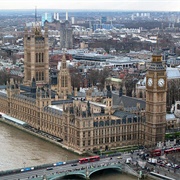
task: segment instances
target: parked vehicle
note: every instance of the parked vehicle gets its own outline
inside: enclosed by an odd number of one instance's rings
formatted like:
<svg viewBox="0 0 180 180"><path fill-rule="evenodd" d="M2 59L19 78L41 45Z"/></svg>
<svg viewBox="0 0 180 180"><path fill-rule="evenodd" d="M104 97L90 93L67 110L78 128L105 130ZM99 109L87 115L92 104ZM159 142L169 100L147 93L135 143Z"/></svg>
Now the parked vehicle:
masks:
<svg viewBox="0 0 180 180"><path fill-rule="evenodd" d="M152 157L161 156L161 149L156 149L151 152Z"/></svg>
<svg viewBox="0 0 180 180"><path fill-rule="evenodd" d="M77 166L77 164L71 164L71 166Z"/></svg>
<svg viewBox="0 0 180 180"><path fill-rule="evenodd" d="M155 164L153 165L157 164L157 159L153 158L149 158L148 161L148 163Z"/></svg>
<svg viewBox="0 0 180 180"><path fill-rule="evenodd" d="M127 158L126 160L126 164L130 164L132 160L132 158Z"/></svg>
<svg viewBox="0 0 180 180"><path fill-rule="evenodd" d="M47 170L53 170L53 167L49 167L47 168L45 169Z"/></svg>

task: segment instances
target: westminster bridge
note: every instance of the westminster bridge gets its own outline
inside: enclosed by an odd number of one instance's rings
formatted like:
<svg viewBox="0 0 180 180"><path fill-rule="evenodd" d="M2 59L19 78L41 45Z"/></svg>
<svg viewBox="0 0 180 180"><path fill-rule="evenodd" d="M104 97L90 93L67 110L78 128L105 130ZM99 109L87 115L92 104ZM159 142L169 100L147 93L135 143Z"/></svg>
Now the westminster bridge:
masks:
<svg viewBox="0 0 180 180"><path fill-rule="evenodd" d="M91 175L100 171L113 169L119 171L120 173L125 172L127 172L139 177L139 175L124 163L127 157L129 157L129 154L124 154L121 156L105 157L101 157L99 161L90 162L81 164L78 160L74 160L65 162L58 162L56 163L33 167L26 167L19 169L7 171L1 171L0 174L0 179L3 180L25 180L29 179L40 180L58 180L64 178L73 177L85 179L90 179Z"/></svg>

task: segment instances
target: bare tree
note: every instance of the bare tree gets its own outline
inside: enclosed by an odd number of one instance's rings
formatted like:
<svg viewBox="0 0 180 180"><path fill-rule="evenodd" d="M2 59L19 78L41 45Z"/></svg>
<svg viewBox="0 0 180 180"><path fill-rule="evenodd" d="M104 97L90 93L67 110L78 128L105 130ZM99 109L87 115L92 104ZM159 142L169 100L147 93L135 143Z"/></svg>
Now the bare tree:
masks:
<svg viewBox="0 0 180 180"><path fill-rule="evenodd" d="M9 72L8 74L6 71L2 70L0 72L0 78L1 76L0 81L0 85L5 85L10 78Z"/></svg>
<svg viewBox="0 0 180 180"><path fill-rule="evenodd" d="M172 79L174 80L169 80L167 86L168 86L167 93L167 108L170 109L173 103L174 105L175 103L175 101L179 101L180 99L180 79Z"/></svg>

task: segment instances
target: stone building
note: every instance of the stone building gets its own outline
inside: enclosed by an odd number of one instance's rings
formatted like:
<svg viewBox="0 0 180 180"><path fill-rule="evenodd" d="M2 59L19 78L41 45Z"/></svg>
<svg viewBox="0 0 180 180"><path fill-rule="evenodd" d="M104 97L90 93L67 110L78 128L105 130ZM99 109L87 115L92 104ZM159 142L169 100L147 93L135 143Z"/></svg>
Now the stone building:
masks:
<svg viewBox="0 0 180 180"><path fill-rule="evenodd" d="M71 83L71 79L69 71L67 67L66 58L64 54L62 58L60 70L58 76L58 87L57 92L59 97L65 99L67 99L67 95L71 95L72 93Z"/></svg>
<svg viewBox="0 0 180 180"><path fill-rule="evenodd" d="M51 89L51 85L48 83L43 85L39 82L47 82L49 79L44 77L44 81L40 80L36 74L36 70L38 71L41 67L38 63L26 64L25 72L26 76L25 81L28 85L20 85L19 83L12 80L7 83L6 91L0 91L0 111L25 122L30 126L35 128L39 131L43 131L59 138L62 139L62 143L72 149L82 153L89 151L107 150L124 146L139 145L144 145L154 144L159 141L164 141L165 130L166 82L166 72L161 65L161 56L153 56L152 67L147 74L147 81L146 102L139 99L127 97L123 95L123 90L121 87L118 94L112 93L109 85L106 86L104 93L98 101L95 100L95 97L91 98L91 91L87 91L85 98L78 98L78 93L76 88L72 95L70 80L70 75L67 68L65 56L63 56L62 67L59 72L57 84L58 90L56 91ZM29 57L27 48L25 48L26 53L25 62L36 62L35 53L33 47L29 47L32 56ZM33 38L33 32L37 38L36 29L35 27L32 32L31 38ZM44 60L40 63L45 67L47 66L47 61ZM35 39L28 46L35 46ZM153 69L154 66L161 67ZM43 56L38 56L37 61L38 59ZM32 69L32 73L28 72ZM40 41L43 41L41 36ZM26 35L25 37L30 41ZM30 57L29 61L26 60Z"/></svg>
<svg viewBox="0 0 180 180"><path fill-rule="evenodd" d="M24 40L24 84L26 85L30 85L33 78L37 79L36 80L36 83L40 85L48 84L49 82L49 54L48 35L48 31L46 27L45 30L44 35L42 34L41 29L40 27L36 26L34 27L32 27L31 31L29 34L27 28L25 29Z"/></svg>
<svg viewBox="0 0 180 180"><path fill-rule="evenodd" d="M146 132L145 137L145 144L150 145L154 145L158 142L162 141L163 142L165 141L165 137L166 117L166 105L167 85L167 79L166 70L162 63L162 57L160 52L156 51L153 55L151 64L146 74L146 126L145 128Z"/></svg>

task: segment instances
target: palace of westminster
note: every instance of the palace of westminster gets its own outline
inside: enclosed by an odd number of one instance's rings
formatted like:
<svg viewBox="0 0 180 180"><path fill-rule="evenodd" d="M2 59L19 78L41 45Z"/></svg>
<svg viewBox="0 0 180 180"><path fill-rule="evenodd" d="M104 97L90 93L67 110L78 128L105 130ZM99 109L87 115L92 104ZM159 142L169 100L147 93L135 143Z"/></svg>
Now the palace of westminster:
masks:
<svg viewBox="0 0 180 180"><path fill-rule="evenodd" d="M84 98L78 96L77 88L72 89L71 84L71 79L69 70L66 64L66 57L64 53L58 75L57 85L51 86L49 75L49 61L48 30L45 28L43 35L39 26L34 26L29 33L25 28L24 39L24 79L21 85L12 79L7 84L6 91L0 93L0 111L10 116L26 122L27 124L40 131L46 132L63 140L61 143L72 149L82 153L89 151L106 150L125 146L138 145L156 145L158 141L164 142L165 138L166 118L166 104L167 82L166 70L162 64L162 56L156 51L152 56L152 62L146 74L146 101L143 106L137 99L137 105L133 108L124 108L122 98L125 98L126 103L132 103L130 98L123 96L123 92L122 87L117 95L111 92L111 87L107 85L103 94L95 94L91 88L87 90Z"/></svg>

